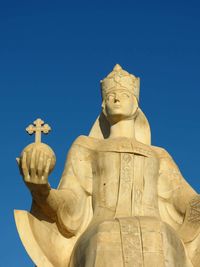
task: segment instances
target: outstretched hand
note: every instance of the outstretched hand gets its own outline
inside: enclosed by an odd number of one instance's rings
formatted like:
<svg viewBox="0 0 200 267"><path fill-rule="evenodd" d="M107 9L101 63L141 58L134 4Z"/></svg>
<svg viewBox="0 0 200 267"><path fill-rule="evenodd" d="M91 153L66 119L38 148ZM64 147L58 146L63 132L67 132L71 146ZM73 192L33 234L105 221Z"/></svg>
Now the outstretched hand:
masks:
<svg viewBox="0 0 200 267"><path fill-rule="evenodd" d="M50 167L52 159L48 154L36 148L33 148L31 152L23 152L21 158L17 158L17 160L20 170L21 173L25 182L28 183L41 185L39 184L47 184L48 182L48 176L50 172Z"/></svg>

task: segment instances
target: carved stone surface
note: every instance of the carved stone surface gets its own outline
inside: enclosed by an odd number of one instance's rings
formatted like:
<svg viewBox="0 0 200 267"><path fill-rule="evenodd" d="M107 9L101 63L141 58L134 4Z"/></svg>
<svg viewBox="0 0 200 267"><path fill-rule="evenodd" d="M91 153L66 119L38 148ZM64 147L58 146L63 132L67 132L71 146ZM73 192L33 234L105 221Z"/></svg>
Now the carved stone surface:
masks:
<svg viewBox="0 0 200 267"><path fill-rule="evenodd" d="M188 221L195 222L200 222L200 196L196 196L190 203L190 214L188 218Z"/></svg>
<svg viewBox="0 0 200 267"><path fill-rule="evenodd" d="M138 106L139 94L139 79L116 65L113 70L101 83L103 100L102 105L102 112L94 124L88 136L79 136L71 146L58 189L52 189L48 182L48 176L55 164L55 156L50 147L45 144L41 143L41 131L47 133L51 128L39 119L35 121L35 126L31 125L27 130L30 134L36 132L36 142L25 148L20 157L17 159L21 173L33 199L31 212L23 211L15 211L15 218L19 234L24 245L31 258L38 267L145 267L200 267L200 197L185 180L171 157L165 149L151 145L150 139L150 128L146 117Z"/></svg>

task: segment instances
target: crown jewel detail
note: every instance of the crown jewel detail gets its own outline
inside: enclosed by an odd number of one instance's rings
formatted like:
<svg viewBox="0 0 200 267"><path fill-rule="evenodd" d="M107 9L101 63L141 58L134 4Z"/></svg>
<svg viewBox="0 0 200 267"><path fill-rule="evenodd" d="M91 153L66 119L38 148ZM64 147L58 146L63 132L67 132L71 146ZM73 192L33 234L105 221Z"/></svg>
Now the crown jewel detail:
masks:
<svg viewBox="0 0 200 267"><path fill-rule="evenodd" d="M139 99L140 79L131 74L124 70L122 68L119 64L116 64L114 67L112 72L107 75L107 77L102 80L101 83L102 95L104 99L105 95L111 91L116 90L123 89L128 91L134 94L139 101Z"/></svg>

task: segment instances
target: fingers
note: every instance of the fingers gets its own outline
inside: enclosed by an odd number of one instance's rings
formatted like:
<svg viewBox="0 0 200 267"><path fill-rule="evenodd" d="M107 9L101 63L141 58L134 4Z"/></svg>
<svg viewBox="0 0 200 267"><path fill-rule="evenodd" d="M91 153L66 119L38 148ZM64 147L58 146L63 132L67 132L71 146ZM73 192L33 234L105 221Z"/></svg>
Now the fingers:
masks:
<svg viewBox="0 0 200 267"><path fill-rule="evenodd" d="M19 158L16 159L21 171L21 173L24 178L25 182L36 184L43 184L48 183L48 177L50 170L51 162L51 158L44 152L40 150L34 148L32 151L28 152L24 152L20 160Z"/></svg>
<svg viewBox="0 0 200 267"><path fill-rule="evenodd" d="M36 175L37 183L41 184L46 183L48 182L48 178L50 166L51 160L45 153L41 152L40 152L38 160L37 159L37 163L36 170L37 168Z"/></svg>
<svg viewBox="0 0 200 267"><path fill-rule="evenodd" d="M36 173L36 149L33 149L31 157L30 166L30 176L34 179L35 179Z"/></svg>
<svg viewBox="0 0 200 267"><path fill-rule="evenodd" d="M29 181L30 179L29 173L27 165L26 156L26 152L24 152L22 158L22 162L21 167L22 171L25 181Z"/></svg>
<svg viewBox="0 0 200 267"><path fill-rule="evenodd" d="M44 171L43 180L43 181L47 181L48 179L49 172L51 163L51 158L48 158L47 161L46 166Z"/></svg>
<svg viewBox="0 0 200 267"><path fill-rule="evenodd" d="M44 152L43 155L43 161L44 171L47 164L47 160L48 158L46 154Z"/></svg>
<svg viewBox="0 0 200 267"><path fill-rule="evenodd" d="M43 173L44 165L44 157L42 151L39 156L37 170L38 177L42 177Z"/></svg>

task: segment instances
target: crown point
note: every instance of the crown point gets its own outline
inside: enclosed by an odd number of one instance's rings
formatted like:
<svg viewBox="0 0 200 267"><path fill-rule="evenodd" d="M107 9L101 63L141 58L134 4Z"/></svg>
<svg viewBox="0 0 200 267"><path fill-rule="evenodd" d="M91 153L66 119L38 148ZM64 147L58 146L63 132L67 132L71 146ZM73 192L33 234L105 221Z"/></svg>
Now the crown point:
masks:
<svg viewBox="0 0 200 267"><path fill-rule="evenodd" d="M115 71L123 70L122 69L122 67L118 64L116 64L113 69Z"/></svg>

